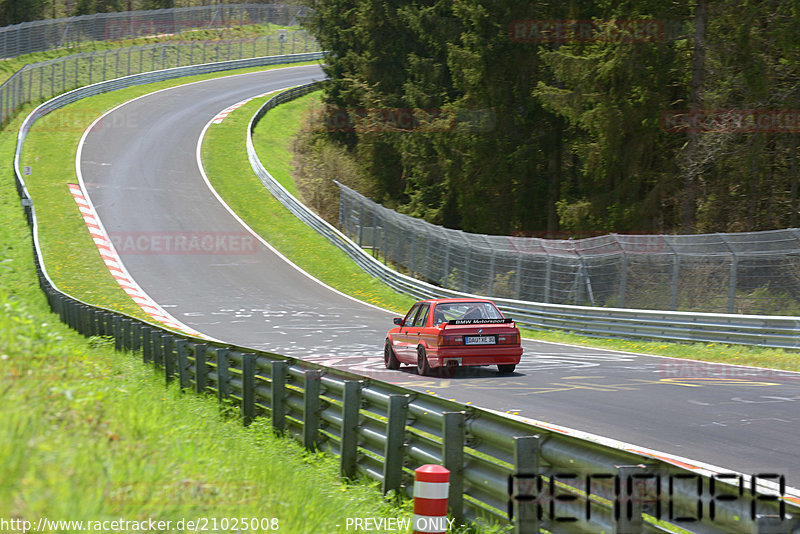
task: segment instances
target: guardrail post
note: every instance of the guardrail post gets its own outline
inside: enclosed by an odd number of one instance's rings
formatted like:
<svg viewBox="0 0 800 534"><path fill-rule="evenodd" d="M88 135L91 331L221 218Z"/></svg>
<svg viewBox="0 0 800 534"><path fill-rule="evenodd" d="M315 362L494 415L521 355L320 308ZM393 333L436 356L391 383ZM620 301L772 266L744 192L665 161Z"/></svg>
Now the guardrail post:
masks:
<svg viewBox="0 0 800 534"><path fill-rule="evenodd" d="M256 355L247 353L243 355L242 362L242 390L241 413L244 426L249 426L255 417L255 371Z"/></svg>
<svg viewBox="0 0 800 534"><path fill-rule="evenodd" d="M101 335L105 336L109 336L113 335L113 320L114 314L107 312L102 312L102 330Z"/></svg>
<svg viewBox="0 0 800 534"><path fill-rule="evenodd" d="M122 329L122 316L115 315L113 319L114 334L113 334L115 345L115 350L120 352L123 348ZM91 317L92 321L90 323L91 327L93 324L94 315L92 312Z"/></svg>
<svg viewBox="0 0 800 534"><path fill-rule="evenodd" d="M643 477L645 465L634 465L632 466L617 466L617 478L615 482L615 493L617 497L614 507L614 511L612 519L612 533L617 534L643 534L643 523L642 518L645 480Z"/></svg>
<svg viewBox="0 0 800 534"><path fill-rule="evenodd" d="M404 458L405 440L405 431L408 407L408 395L390 395L387 416L387 426L382 485L382 493L385 494L392 490L399 491L402 483L402 470Z"/></svg>
<svg viewBox="0 0 800 534"><path fill-rule="evenodd" d="M148 363L152 361L152 337L151 335L152 327L145 325L141 326L141 339L143 359L143 363Z"/></svg>
<svg viewBox="0 0 800 534"><path fill-rule="evenodd" d="M305 449L313 450L317 448L317 439L320 422L320 397L321 376L322 374L320 370L306 370L304 374L305 378L303 421L303 445Z"/></svg>
<svg viewBox="0 0 800 534"><path fill-rule="evenodd" d="M75 312L74 310L75 306L71 299L66 302L66 323L71 329L75 329L75 320L74 318Z"/></svg>
<svg viewBox="0 0 800 534"><path fill-rule="evenodd" d="M342 477L351 478L355 478L357 471L357 455L358 439L359 417L361 401L361 382L353 380L344 381L342 417L341 467L340 469Z"/></svg>
<svg viewBox="0 0 800 534"><path fill-rule="evenodd" d="M176 368L175 339L171 334L162 334L162 340L164 347L164 367L166 384L171 383L176 373Z"/></svg>
<svg viewBox="0 0 800 534"><path fill-rule="evenodd" d="M194 356L195 362L194 366L195 386L195 391L198 393L204 393L206 389L207 383L208 368L206 364L206 354L207 344L196 344L194 347Z"/></svg>
<svg viewBox="0 0 800 534"><path fill-rule="evenodd" d="M277 432L283 432L285 425L285 414L286 410L285 403L285 393L286 379L288 368L288 362L281 360L272 362L271 377L272 382L271 389L272 427Z"/></svg>
<svg viewBox="0 0 800 534"><path fill-rule="evenodd" d="M443 466L450 471L450 479L449 506L450 512L457 521L463 519L463 497L464 463L463 449L465 438L465 428L466 416L465 412L445 412L443 422L443 443L442 448Z"/></svg>
<svg viewBox="0 0 800 534"><path fill-rule="evenodd" d="M123 342L123 350L131 350L132 346L132 336L133 332L131 319L124 317L121 319L122 323L121 330L122 328L121 334Z"/></svg>
<svg viewBox="0 0 800 534"><path fill-rule="evenodd" d="M179 387L183 390L188 389L190 386L188 355L188 348L189 342L184 339L178 339L176 344L177 362L179 382Z"/></svg>
<svg viewBox="0 0 800 534"><path fill-rule="evenodd" d="M784 516L776 515L757 515L750 534L785 534L797 532L800 527L800 519L789 514Z"/></svg>
<svg viewBox="0 0 800 534"><path fill-rule="evenodd" d="M230 379L229 368L228 349L224 348L219 348L216 350L217 372L217 379L218 399L221 402L230 397Z"/></svg>
<svg viewBox="0 0 800 534"><path fill-rule="evenodd" d="M537 505L539 505L539 494L538 490L541 480L539 472L539 463L542 437L538 435L514 438L514 459L515 471L509 478L509 519L514 521L514 534L539 534L539 519L537 513Z"/></svg>
<svg viewBox="0 0 800 534"><path fill-rule="evenodd" d="M85 311L86 307L82 304L76 304L75 323L75 329L82 335L86 336L86 331L84 322L85 320Z"/></svg>
<svg viewBox="0 0 800 534"><path fill-rule="evenodd" d="M151 332L152 357L156 368L163 368L164 358L162 331L157 328L153 328Z"/></svg>
<svg viewBox="0 0 800 534"><path fill-rule="evenodd" d="M142 337L143 333L142 331L143 325L137 321L132 325L131 340L131 350L136 351L143 350Z"/></svg>

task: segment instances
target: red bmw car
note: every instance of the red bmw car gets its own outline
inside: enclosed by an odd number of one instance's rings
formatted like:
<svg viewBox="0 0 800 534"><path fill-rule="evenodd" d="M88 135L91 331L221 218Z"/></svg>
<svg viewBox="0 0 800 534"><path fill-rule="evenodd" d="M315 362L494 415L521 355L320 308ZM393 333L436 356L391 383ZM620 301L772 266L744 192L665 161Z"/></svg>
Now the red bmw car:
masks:
<svg viewBox="0 0 800 534"><path fill-rule="evenodd" d="M433 369L466 366L479 366L496 365L501 373L512 373L519 362L523 351L520 342L520 333L512 320L505 318L492 301L480 299L432 299L416 302L404 318L394 318L395 327L388 331L385 342L384 359L386 368L396 370L403 364L416 365L420 375L429 375Z"/></svg>

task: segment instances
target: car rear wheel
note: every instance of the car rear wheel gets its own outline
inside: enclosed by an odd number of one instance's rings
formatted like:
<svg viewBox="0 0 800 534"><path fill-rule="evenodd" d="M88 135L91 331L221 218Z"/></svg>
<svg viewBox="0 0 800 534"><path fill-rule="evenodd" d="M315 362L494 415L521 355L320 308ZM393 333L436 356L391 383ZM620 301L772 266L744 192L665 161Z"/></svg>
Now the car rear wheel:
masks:
<svg viewBox="0 0 800 534"><path fill-rule="evenodd" d="M427 376L431 374L431 368L427 359L425 348L420 346L417 351L417 371L419 375L423 376Z"/></svg>
<svg viewBox="0 0 800 534"><path fill-rule="evenodd" d="M395 354L392 347L391 341L388 338L385 343L384 354L384 359L385 367L390 370L396 370L400 368L400 363Z"/></svg>
<svg viewBox="0 0 800 534"><path fill-rule="evenodd" d="M500 373L504 374L508 374L513 373L516 367L516 364L498 364L498 369Z"/></svg>

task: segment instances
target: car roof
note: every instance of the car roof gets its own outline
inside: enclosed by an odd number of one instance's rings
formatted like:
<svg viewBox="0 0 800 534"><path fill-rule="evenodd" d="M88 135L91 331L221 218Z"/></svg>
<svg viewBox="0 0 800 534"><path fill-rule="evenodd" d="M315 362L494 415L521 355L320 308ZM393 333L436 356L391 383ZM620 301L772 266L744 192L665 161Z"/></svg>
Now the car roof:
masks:
<svg viewBox="0 0 800 534"><path fill-rule="evenodd" d="M440 298L438 299L427 299L419 301L418 302L430 303L434 304L445 303L466 303L473 302L477 303L486 302L494 304L491 300L487 299L473 298Z"/></svg>

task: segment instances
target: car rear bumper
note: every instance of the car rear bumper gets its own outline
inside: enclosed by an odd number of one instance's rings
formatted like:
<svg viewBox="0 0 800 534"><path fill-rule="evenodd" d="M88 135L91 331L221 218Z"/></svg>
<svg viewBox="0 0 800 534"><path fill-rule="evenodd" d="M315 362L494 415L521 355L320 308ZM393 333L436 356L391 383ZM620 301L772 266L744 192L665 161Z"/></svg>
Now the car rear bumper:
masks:
<svg viewBox="0 0 800 534"><path fill-rule="evenodd" d="M482 366L504 364L516 364L520 362L523 349L518 346L509 346L494 345L485 347L440 347L436 353L429 352L427 356L430 367L438 367L456 364L460 366Z"/></svg>

